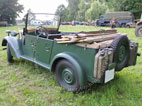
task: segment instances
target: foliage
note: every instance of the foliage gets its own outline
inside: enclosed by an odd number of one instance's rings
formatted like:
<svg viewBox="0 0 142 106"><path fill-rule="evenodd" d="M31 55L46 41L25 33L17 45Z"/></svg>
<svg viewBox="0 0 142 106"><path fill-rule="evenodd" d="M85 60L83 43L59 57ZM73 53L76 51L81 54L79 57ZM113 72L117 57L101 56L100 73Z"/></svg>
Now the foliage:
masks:
<svg viewBox="0 0 142 106"><path fill-rule="evenodd" d="M59 5L55 13L56 14L61 15L62 22L63 21L67 20L66 19L66 14L65 16L67 9L66 11L66 7L62 4L60 5Z"/></svg>
<svg viewBox="0 0 142 106"><path fill-rule="evenodd" d="M90 6L89 2L87 5L86 0L81 0L79 6L78 4L79 12L78 10L77 20L83 21L87 20L84 18L86 17L85 14L88 9Z"/></svg>
<svg viewBox="0 0 142 106"><path fill-rule="evenodd" d="M18 13L21 13L24 8L21 4L18 3L18 0L0 0L0 21L6 21L10 24L15 24L15 20L17 17L18 15L19 17Z"/></svg>
<svg viewBox="0 0 142 106"><path fill-rule="evenodd" d="M78 9L78 7L80 0L67 0L68 2L67 13L66 17L67 15L67 19L65 20L70 21L75 20L78 14L79 7Z"/></svg>
<svg viewBox="0 0 142 106"><path fill-rule="evenodd" d="M89 20L94 20L98 18L99 18L99 16L105 13L107 9L105 5L105 4L102 3L98 1L94 1L91 5L91 7L87 10L86 14L86 18Z"/></svg>
<svg viewBox="0 0 142 106"><path fill-rule="evenodd" d="M108 0L107 4L110 10L113 11L128 11L132 12L135 16L136 18L140 18L141 12L142 14L142 8L141 10L142 6L142 1L140 0Z"/></svg>
<svg viewBox="0 0 142 106"><path fill-rule="evenodd" d="M106 12L123 11L129 11L133 13L135 17L136 18L140 18L141 12L142 14L142 8L141 10L142 4L141 0L65 0L68 2L68 6L65 8L67 9L63 8L67 11L63 13L65 14L64 15L63 20L66 21L68 21L76 20L83 21L94 20L99 17L98 16L102 15Z"/></svg>

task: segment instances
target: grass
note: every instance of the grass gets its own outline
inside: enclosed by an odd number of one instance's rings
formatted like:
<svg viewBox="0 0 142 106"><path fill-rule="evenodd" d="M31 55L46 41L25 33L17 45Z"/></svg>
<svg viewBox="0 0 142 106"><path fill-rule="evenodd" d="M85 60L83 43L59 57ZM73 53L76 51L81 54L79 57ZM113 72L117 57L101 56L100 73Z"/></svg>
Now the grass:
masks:
<svg viewBox="0 0 142 106"><path fill-rule="evenodd" d="M74 94L66 91L57 84L55 76L53 73L51 73L45 69L38 66L30 62L23 60L15 60L14 64L10 64L7 62L6 51L0 51L0 106L129 106L141 106L142 102L142 56L137 58L137 65L135 66L126 68L122 70L122 71L115 74L115 79L112 81L106 84L96 84L91 87L87 90L83 91L82 92L78 94ZM74 32L82 31L97 30L101 28L90 26L62 26L60 30L68 32L76 31ZM141 48L142 50L142 38L138 37L135 36L134 31L135 29L118 28L117 30L122 33L127 33L130 39L139 43L139 52L142 53ZM17 30L17 27L1 27L0 30L0 45L2 41L2 39L6 34L5 35L5 30ZM0 49L2 49L1 45Z"/></svg>

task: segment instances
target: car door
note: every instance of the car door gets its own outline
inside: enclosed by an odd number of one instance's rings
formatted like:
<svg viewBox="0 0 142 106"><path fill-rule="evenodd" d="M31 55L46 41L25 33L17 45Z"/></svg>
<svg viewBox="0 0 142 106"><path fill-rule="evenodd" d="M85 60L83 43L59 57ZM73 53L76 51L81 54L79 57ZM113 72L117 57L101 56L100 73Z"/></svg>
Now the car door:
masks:
<svg viewBox="0 0 142 106"><path fill-rule="evenodd" d="M52 52L53 41L48 39L39 37L37 40L36 49L35 56L36 60L38 63L49 64L51 52Z"/></svg>
<svg viewBox="0 0 142 106"><path fill-rule="evenodd" d="M34 57L35 48L36 44L36 36L26 34L24 37L23 47L22 45L23 49L24 57L25 57L33 61Z"/></svg>

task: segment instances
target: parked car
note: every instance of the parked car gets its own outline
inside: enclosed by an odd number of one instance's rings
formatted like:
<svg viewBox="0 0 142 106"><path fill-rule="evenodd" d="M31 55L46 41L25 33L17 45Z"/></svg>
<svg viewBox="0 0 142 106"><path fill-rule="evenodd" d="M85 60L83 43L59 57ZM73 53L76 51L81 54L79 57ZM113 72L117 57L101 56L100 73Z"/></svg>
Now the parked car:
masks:
<svg viewBox="0 0 142 106"><path fill-rule="evenodd" d="M80 25L80 21L72 21L72 25Z"/></svg>
<svg viewBox="0 0 142 106"><path fill-rule="evenodd" d="M61 25L69 25L69 23L67 22L61 22Z"/></svg>
<svg viewBox="0 0 142 106"><path fill-rule="evenodd" d="M110 12L100 16L99 19L96 20L96 25L99 26L110 26L110 22L114 17L116 20L116 27L126 27L126 24L132 22L133 22L134 17L132 13L130 12L124 11L126 12L122 11L124 12Z"/></svg>
<svg viewBox="0 0 142 106"><path fill-rule="evenodd" d="M126 27L129 28L135 28L137 24L140 20L138 19L136 20L135 20L132 22L126 24Z"/></svg>
<svg viewBox="0 0 142 106"><path fill-rule="evenodd" d="M69 22L69 25L72 25L72 22Z"/></svg>
<svg viewBox="0 0 142 106"><path fill-rule="evenodd" d="M80 25L88 25L88 22L82 21L84 22L80 22Z"/></svg>
<svg viewBox="0 0 142 106"><path fill-rule="evenodd" d="M7 56L8 62L12 63L14 62L14 58L27 60L39 65L55 73L57 82L61 86L68 91L77 92L85 88L89 85L93 83L106 83L114 79L114 75L116 71L119 71L126 67L131 66L136 64L138 44L139 43L131 42L125 34L121 34L114 30L88 31L90 32L59 32L60 23L59 19L56 27L52 27L52 25L48 26L48 25L37 26L36 28L30 27L28 23L28 18L29 14L27 14L26 24L24 30L23 28L23 33L20 37L16 37L18 33L7 31L8 35L4 38L2 42L2 46L7 46ZM34 15L36 18L36 15L52 15L50 14L46 14L40 13Z"/></svg>
<svg viewBox="0 0 142 106"><path fill-rule="evenodd" d="M35 26L39 26L43 24L41 21L36 20L32 20L30 23L30 25Z"/></svg>

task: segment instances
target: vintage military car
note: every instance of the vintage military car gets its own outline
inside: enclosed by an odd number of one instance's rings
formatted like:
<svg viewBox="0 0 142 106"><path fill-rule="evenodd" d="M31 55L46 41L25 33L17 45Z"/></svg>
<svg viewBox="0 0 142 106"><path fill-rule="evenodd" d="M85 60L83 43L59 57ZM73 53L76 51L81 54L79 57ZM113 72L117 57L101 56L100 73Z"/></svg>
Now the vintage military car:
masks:
<svg viewBox="0 0 142 106"><path fill-rule="evenodd" d="M85 88L87 84L94 83L106 83L114 78L115 71L119 71L126 67L136 64L137 55L138 43L132 42L128 39L127 35L118 33L116 30L112 29L96 31L82 32L60 32L59 29L60 23L60 19L58 15L39 13L35 14L27 14L26 18L25 27L22 34L19 34L15 32L7 31L8 35L3 39L2 46L7 46L7 54L8 62L13 62L15 58L19 59L21 58L35 63L55 73L56 74L56 78L60 86L61 86L68 91L76 92ZM41 22L41 24L37 26L30 23L33 19Z"/></svg>

